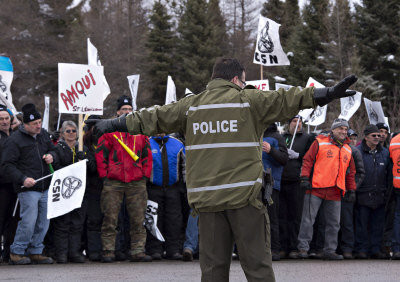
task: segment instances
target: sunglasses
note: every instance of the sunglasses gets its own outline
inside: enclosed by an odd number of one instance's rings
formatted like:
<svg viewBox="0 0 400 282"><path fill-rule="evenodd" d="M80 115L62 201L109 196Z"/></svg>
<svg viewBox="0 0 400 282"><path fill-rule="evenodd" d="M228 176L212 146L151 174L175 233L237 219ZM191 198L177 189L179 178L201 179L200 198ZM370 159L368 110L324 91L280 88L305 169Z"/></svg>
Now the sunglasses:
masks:
<svg viewBox="0 0 400 282"><path fill-rule="evenodd" d="M377 138L375 137L380 137L380 135L378 134L371 134L372 137Z"/></svg>
<svg viewBox="0 0 400 282"><path fill-rule="evenodd" d="M66 133L75 133L78 131L76 130L65 130Z"/></svg>

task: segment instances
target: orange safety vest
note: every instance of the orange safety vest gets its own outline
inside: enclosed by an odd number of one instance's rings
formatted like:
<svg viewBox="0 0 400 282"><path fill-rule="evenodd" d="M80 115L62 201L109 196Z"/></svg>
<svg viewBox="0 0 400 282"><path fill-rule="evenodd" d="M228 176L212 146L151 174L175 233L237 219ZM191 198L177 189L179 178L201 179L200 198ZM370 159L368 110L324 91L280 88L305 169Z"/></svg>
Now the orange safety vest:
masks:
<svg viewBox="0 0 400 282"><path fill-rule="evenodd" d="M400 134L396 136L391 140L389 148L390 156L393 162L393 186L400 189Z"/></svg>
<svg viewBox="0 0 400 282"><path fill-rule="evenodd" d="M319 149L316 158L314 166L312 182L312 188L318 188L337 187L344 191L346 190L345 180L346 172L351 160L352 155L352 151L349 145L345 143L341 148L332 143L329 136L323 136L321 137L317 137L316 139L319 145Z"/></svg>

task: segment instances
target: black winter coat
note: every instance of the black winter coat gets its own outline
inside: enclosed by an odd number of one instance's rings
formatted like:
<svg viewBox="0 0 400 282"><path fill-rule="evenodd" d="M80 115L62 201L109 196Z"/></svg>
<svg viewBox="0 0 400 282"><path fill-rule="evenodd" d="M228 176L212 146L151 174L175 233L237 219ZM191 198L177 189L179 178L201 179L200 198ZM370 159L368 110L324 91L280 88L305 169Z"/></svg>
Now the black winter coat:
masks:
<svg viewBox="0 0 400 282"><path fill-rule="evenodd" d="M283 170L282 177L282 181L300 181L300 176L303 158L306 153L315 139L316 136L301 132L297 132L294 141L292 148L295 151L299 153L298 159L289 159ZM293 135L288 132L283 134L288 150L290 148L291 140L292 142Z"/></svg>
<svg viewBox="0 0 400 282"><path fill-rule="evenodd" d="M365 169L365 176L363 181L357 188L357 204L367 206L373 208L377 208L385 203L385 197L392 178L391 173L392 166L391 163L388 150L380 145L377 146L376 151L372 152L363 139L363 142L358 147L362 155Z"/></svg>
<svg viewBox="0 0 400 282"><path fill-rule="evenodd" d="M49 167L42 158L44 154L51 154L53 157L53 165L57 164L58 160L56 155L53 151L55 147L51 141L48 132L42 128L41 132L35 138L26 132L23 126L20 126L18 130L13 133L6 141L4 145L4 149L2 155L2 165L3 171L13 184L14 188L17 193L27 191L44 191L49 188L50 178L40 181L34 186L30 188L21 188L25 179L29 177L37 179L50 174Z"/></svg>
<svg viewBox="0 0 400 282"><path fill-rule="evenodd" d="M0 167L0 189L8 189L11 191L13 191L13 186L11 181L9 177L7 177L2 167ZM1 156L4 149L4 145L6 141L9 136L5 133L2 131L0 131L0 159L1 161Z"/></svg>
<svg viewBox="0 0 400 282"><path fill-rule="evenodd" d="M352 150L352 156L354 160L356 169L355 180L357 188L360 186L365 176L365 172L362 154L356 146L349 144Z"/></svg>

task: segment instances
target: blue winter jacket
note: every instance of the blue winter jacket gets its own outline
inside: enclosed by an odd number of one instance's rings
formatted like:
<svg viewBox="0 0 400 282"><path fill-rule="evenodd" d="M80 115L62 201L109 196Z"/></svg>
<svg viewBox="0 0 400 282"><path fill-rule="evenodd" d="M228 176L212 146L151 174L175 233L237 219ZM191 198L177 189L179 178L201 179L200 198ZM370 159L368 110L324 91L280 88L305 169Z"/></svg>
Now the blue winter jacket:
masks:
<svg viewBox="0 0 400 282"><path fill-rule="evenodd" d="M263 140L269 143L271 147L270 153L262 152L262 158L264 169L271 168L272 176L274 180L274 184L273 188L279 191L280 189L283 169L286 164L288 159L288 155L286 146L284 138L276 131L266 131L264 135Z"/></svg>
<svg viewBox="0 0 400 282"><path fill-rule="evenodd" d="M150 138L150 143L153 160L152 174L151 175L150 182L157 186L163 186L163 181L165 173L163 174L164 166L168 166L168 182L165 186L170 186L174 184L179 181L180 173L180 169L182 169L182 173L184 176L184 170L185 148L184 144L176 138L167 135L163 137L156 136ZM167 154L166 153L167 159L163 159L163 150L166 150Z"/></svg>

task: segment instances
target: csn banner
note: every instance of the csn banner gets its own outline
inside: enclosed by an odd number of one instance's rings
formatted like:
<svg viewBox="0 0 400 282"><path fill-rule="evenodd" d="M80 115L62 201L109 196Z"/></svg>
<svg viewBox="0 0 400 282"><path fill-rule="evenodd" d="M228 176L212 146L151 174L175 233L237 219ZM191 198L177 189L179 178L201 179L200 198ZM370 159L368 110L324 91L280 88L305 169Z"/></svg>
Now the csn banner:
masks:
<svg viewBox="0 0 400 282"><path fill-rule="evenodd" d="M260 15L258 29L256 48L254 55L253 63L267 66L290 65L290 63L287 56L284 52L282 48L280 43L279 30L280 24L279 24L272 20L264 17Z"/></svg>
<svg viewBox="0 0 400 282"><path fill-rule="evenodd" d="M103 76L103 66L87 65L76 64L58 63L58 95L59 113L80 114L90 114L103 115L103 94L108 90L102 82Z"/></svg>
<svg viewBox="0 0 400 282"><path fill-rule="evenodd" d="M173 81L171 76L168 76L167 87L166 94L165 105L170 104L177 101L176 94L176 87L174 81Z"/></svg>
<svg viewBox="0 0 400 282"><path fill-rule="evenodd" d="M326 105L322 107L318 106L317 107L314 111L309 120L308 123L311 126L317 126L325 122L326 118L327 109L327 105ZM311 77L310 77L307 82L306 87L310 87L314 86L316 88L324 88L325 86L320 83Z"/></svg>
<svg viewBox="0 0 400 282"><path fill-rule="evenodd" d="M138 73L137 75L133 75L127 76L129 86L132 97L132 103L133 111L135 111L137 110L137 106L136 102L137 98L138 88L140 76Z"/></svg>
<svg viewBox="0 0 400 282"><path fill-rule="evenodd" d="M361 103L362 93L360 92L356 92L356 94L352 96L341 98L340 97L341 108L341 112L339 116L339 118L350 120L350 119L358 109L360 107Z"/></svg>
<svg viewBox="0 0 400 282"><path fill-rule="evenodd" d="M386 123L385 117L382 106L380 101L372 101L366 98L364 98L364 103L366 107L366 109L370 124L385 123Z"/></svg>

